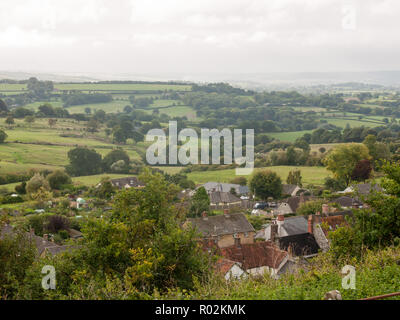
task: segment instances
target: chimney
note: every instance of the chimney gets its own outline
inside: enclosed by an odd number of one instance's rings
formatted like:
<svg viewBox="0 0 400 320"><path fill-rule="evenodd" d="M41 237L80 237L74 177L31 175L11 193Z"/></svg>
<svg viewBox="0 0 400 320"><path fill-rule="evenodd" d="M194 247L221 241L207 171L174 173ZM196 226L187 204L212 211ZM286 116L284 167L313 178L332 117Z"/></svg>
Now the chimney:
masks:
<svg viewBox="0 0 400 320"><path fill-rule="evenodd" d="M309 215L308 220L308 233L313 234L313 216L311 215Z"/></svg>
<svg viewBox="0 0 400 320"><path fill-rule="evenodd" d="M321 223L321 215L319 211L317 213L316 212L315 221L317 224Z"/></svg>
<svg viewBox="0 0 400 320"><path fill-rule="evenodd" d="M328 204L323 204L322 207L322 211L323 215L328 216L329 214L329 208Z"/></svg>
<svg viewBox="0 0 400 320"><path fill-rule="evenodd" d="M43 237L44 240L47 241L48 241L48 234L44 234Z"/></svg>
<svg viewBox="0 0 400 320"><path fill-rule="evenodd" d="M202 217L205 221L206 220L208 216L206 211L203 211L202 213Z"/></svg>
<svg viewBox="0 0 400 320"><path fill-rule="evenodd" d="M33 235L35 234L35 232L34 228L30 228L30 234Z"/></svg>
<svg viewBox="0 0 400 320"><path fill-rule="evenodd" d="M278 214L277 220L276 222L278 227L277 230L277 235L280 235L281 233L281 229L284 224L284 215L282 214Z"/></svg>
<svg viewBox="0 0 400 320"><path fill-rule="evenodd" d="M224 216L227 218L229 218L229 209L224 209L223 212L224 212Z"/></svg>
<svg viewBox="0 0 400 320"><path fill-rule="evenodd" d="M271 242L275 242L278 237L278 225L274 223L272 225L271 223L270 230L270 240Z"/></svg>

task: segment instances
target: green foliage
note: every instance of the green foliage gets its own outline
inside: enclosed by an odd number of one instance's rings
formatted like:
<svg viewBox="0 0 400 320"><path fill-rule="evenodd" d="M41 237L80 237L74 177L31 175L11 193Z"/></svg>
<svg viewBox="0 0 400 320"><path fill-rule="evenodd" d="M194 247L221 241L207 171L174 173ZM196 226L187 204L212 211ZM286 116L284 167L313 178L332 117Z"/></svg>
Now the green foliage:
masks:
<svg viewBox="0 0 400 320"><path fill-rule="evenodd" d="M38 173L36 173L27 183L26 187L26 191L32 198L32 195L38 192L41 188L47 191L50 190L50 186L49 183L44 176Z"/></svg>
<svg viewBox="0 0 400 320"><path fill-rule="evenodd" d="M66 168L68 173L75 176L90 175L98 174L102 172L102 162L101 155L94 150L89 149L84 147L76 147L78 148L72 149L68 152L68 156L70 163Z"/></svg>
<svg viewBox="0 0 400 320"><path fill-rule="evenodd" d="M61 170L57 170L47 176L47 181L48 181L51 188L51 189L55 190L59 190L62 189L62 186L65 185L73 183L70 177L65 171Z"/></svg>
<svg viewBox="0 0 400 320"><path fill-rule="evenodd" d="M8 136L4 131L0 129L0 143L3 143L6 139Z"/></svg>
<svg viewBox="0 0 400 320"><path fill-rule="evenodd" d="M282 193L282 183L280 177L274 172L267 170L262 170L264 171L259 171L254 174L250 181L250 190L258 197L262 199L267 199L268 197L279 198Z"/></svg>
<svg viewBox="0 0 400 320"><path fill-rule="evenodd" d="M26 272L33 262L35 257L35 249L24 232L21 230L15 230L14 235L7 235L5 234L0 237L0 299L14 299L18 297L18 291L21 286L26 275ZM0 222L0 229L1 231L4 225Z"/></svg>
<svg viewBox="0 0 400 320"><path fill-rule="evenodd" d="M295 170L291 170L288 175L287 180L286 179L287 184L291 184L296 185L300 187L302 187L302 180L301 171L296 169Z"/></svg>
<svg viewBox="0 0 400 320"><path fill-rule="evenodd" d="M351 176L356 165L360 160L370 159L368 149L365 145L359 144L352 143L348 144L340 145L336 147L329 152L324 160L324 162L328 170L332 171L336 179L342 179L348 185L351 180Z"/></svg>
<svg viewBox="0 0 400 320"><path fill-rule="evenodd" d="M206 190L204 187L199 187L201 188L198 188L193 196L190 201L190 205L189 214L190 217L200 217L203 212L209 213L210 209L210 200Z"/></svg>
<svg viewBox="0 0 400 320"><path fill-rule="evenodd" d="M129 156L128 155L124 150L120 149L114 149L104 157L102 162L103 166L103 170L108 173L111 169L111 166L118 161L122 160L126 166L123 167L128 168L130 160Z"/></svg>
<svg viewBox="0 0 400 320"><path fill-rule="evenodd" d="M296 212L299 215L303 215L307 216L312 214L316 214L318 212L322 213L322 204L325 202L322 200L317 200L313 201L308 201L300 205Z"/></svg>

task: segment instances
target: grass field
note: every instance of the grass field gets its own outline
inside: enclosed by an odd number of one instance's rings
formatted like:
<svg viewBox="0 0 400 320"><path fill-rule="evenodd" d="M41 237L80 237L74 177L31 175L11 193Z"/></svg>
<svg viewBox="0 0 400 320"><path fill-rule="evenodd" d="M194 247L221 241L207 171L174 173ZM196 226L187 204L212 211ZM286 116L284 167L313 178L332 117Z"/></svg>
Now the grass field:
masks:
<svg viewBox="0 0 400 320"><path fill-rule="evenodd" d="M55 89L62 90L70 90L93 91L147 91L163 91L167 90L180 91L190 91L192 86L188 85L181 85L159 84L107 84L85 83L75 83L73 84L59 83L54 84Z"/></svg>
<svg viewBox="0 0 400 320"><path fill-rule="evenodd" d="M305 134L308 133L312 133L312 130L304 130L306 131L287 132L268 133L267 135L279 140L284 141L291 142L295 142L296 139L301 137Z"/></svg>
<svg viewBox="0 0 400 320"><path fill-rule="evenodd" d="M303 179L303 185L311 184L318 185L323 185L325 177L331 176L325 167L303 167L281 166L274 166L276 167L256 168L255 171L267 169L276 172L281 178L284 184L290 170L296 169L300 169ZM198 184L204 183L209 181L216 182L229 182L236 177L235 173L235 169L227 169L229 170L207 171L197 172L193 172L188 174L188 178ZM246 177L250 178L251 176Z"/></svg>

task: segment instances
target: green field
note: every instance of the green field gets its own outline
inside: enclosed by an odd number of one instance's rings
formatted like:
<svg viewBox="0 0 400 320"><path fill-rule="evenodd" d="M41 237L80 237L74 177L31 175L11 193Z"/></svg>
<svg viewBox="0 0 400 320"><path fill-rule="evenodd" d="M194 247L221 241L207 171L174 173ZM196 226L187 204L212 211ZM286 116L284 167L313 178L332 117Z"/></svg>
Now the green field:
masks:
<svg viewBox="0 0 400 320"><path fill-rule="evenodd" d="M312 133L312 130L304 130L306 131L287 132L268 133L266 134L269 136L282 141L293 142L295 142L296 139L301 137L305 134L308 133Z"/></svg>
<svg viewBox="0 0 400 320"><path fill-rule="evenodd" d="M274 166L276 167L256 168L255 171L267 169L276 172L281 178L284 184L290 170L296 169L300 169L303 179L303 185L311 184L318 185L323 185L325 177L331 176L325 167L303 167L281 166ZM214 182L229 182L236 177L235 169L229 169L225 170L210 171L192 172L187 175L189 179L194 181L196 184L200 184L211 181ZM248 176L247 178L252 177Z"/></svg>
<svg viewBox="0 0 400 320"><path fill-rule="evenodd" d="M55 83L54 85L55 89L60 90L68 90L91 91L114 91L163 91L167 90L178 91L191 91L191 85L161 84L145 84L147 83L139 84L123 84L117 83L113 84L93 83L75 83L71 84L61 83Z"/></svg>

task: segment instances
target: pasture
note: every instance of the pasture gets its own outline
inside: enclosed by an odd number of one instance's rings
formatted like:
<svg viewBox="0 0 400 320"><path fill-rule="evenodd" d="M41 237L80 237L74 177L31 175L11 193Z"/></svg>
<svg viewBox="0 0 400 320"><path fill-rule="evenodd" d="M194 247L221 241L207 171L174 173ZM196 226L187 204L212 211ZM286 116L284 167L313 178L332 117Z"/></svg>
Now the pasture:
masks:
<svg viewBox="0 0 400 320"><path fill-rule="evenodd" d="M273 167L255 168L254 172L262 170L268 170L276 172L281 178L283 183L286 183L286 179L290 170L296 169L300 169L303 179L303 185L313 184L314 185L323 185L326 177L330 176L330 174L325 167L306 167L284 166L275 166ZM193 181L197 184L201 184L209 181L218 182L229 182L236 177L235 169L229 169L225 170L207 171L196 172L192 172L188 174L188 178ZM244 176L248 179L252 176Z"/></svg>

